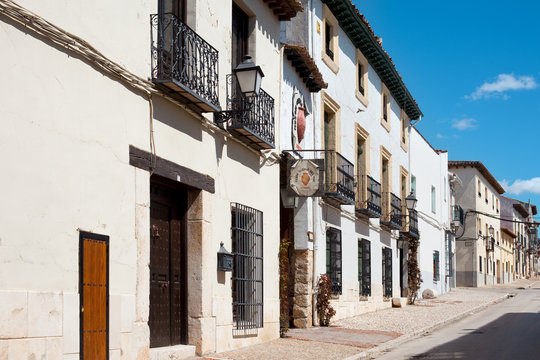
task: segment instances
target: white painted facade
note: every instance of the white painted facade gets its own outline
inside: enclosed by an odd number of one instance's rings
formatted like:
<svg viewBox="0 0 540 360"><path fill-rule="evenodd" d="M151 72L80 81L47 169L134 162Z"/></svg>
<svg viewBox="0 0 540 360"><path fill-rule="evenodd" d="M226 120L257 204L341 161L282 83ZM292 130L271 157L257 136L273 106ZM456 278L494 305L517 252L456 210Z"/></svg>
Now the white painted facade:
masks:
<svg viewBox="0 0 540 360"><path fill-rule="evenodd" d="M358 95L357 80L357 59L362 55L340 26L329 9L321 1L315 0L303 12L309 12L292 20L291 25L304 16L311 32L302 40L329 87L307 96L310 116L306 118L306 134L302 150L321 150L325 148L324 137L324 113L330 106L337 120L335 150L356 166L357 152L357 133L361 132L366 138L366 174L380 183L382 175L382 151L389 155L390 191L402 199L409 194L411 156L416 158L418 168L425 158L436 164L440 172L433 174L418 171L418 177L426 175L425 183L434 181L441 190L446 177L446 154L436 154L417 142L415 150L410 152L407 126L405 129L405 142L401 141L402 119L404 113L397 101L389 94L388 124L382 125L383 100L382 96L385 86L372 64L367 64L367 73L364 96ZM337 229L341 235L341 293L334 296L330 303L336 311L335 319L340 319L392 306L390 299L383 296L383 284L382 253L385 248L390 249L392 262L392 298L406 296L407 270L405 265L402 284L400 277L400 261L398 245L399 231L382 227L379 219L357 216L354 205L335 205L323 197L298 198L298 205L294 211L294 250L313 250L313 288L321 274L327 273L327 241L326 236L328 229ZM290 102L293 87L302 88L300 80L285 58L283 68L281 127L281 150L291 150L290 129L291 108L287 106ZM369 240L371 248L371 294L367 297L360 294L358 274L358 248L360 240ZM423 224L426 234L435 238L428 249L441 249L441 271L444 271L444 226L448 226L448 202L438 201L440 209L436 216L437 226ZM324 25L327 20L332 22L337 35L334 39L335 43L334 61L329 61L324 48ZM282 42L298 44L299 38L297 28L282 26ZM440 293L447 289L443 275L442 280L437 289ZM299 153L304 157L311 158L318 156L307 151ZM404 184L405 196L401 196L401 175L405 177ZM316 313L314 309L312 323L317 324ZM309 233L313 233L313 242L308 240Z"/></svg>
<svg viewBox="0 0 540 360"><path fill-rule="evenodd" d="M411 163L411 176L414 176L416 184L415 195L418 201L416 207L419 220L420 242L418 250L418 261L423 281L419 293L420 298L423 291L430 288L439 294L449 292L451 285L451 267L447 258L449 248L446 237L450 229L451 200L450 187L448 183L448 153L444 151L438 151L432 148L425 138L415 129L412 129L410 139ZM434 252L438 252L439 259L438 268L439 277L434 275L436 264L434 258Z"/></svg>
<svg viewBox="0 0 540 360"><path fill-rule="evenodd" d="M3 127L0 137L0 148L6 156L0 185L5 190L0 207L0 359L35 358L74 359L79 357L79 230L109 236L109 353L111 359L145 359L194 353L203 354L236 348L276 338L279 334L278 262L279 166L265 155L248 147L212 123L212 113L201 117L157 95L152 95L153 117L150 121L150 104L145 93L93 66L90 62L9 19L0 12L1 68L7 69L0 87L0 96L6 100L0 110ZM151 122L157 156L214 179L215 192L188 189L190 201L187 224L188 248L188 346L164 349L162 355L154 348L149 348L150 172L130 165L129 145L150 153ZM157 14L157 0L127 1L64 1L60 2L19 0L20 5L91 44L107 58L121 65L129 72L143 79L151 78L150 33L150 14ZM221 243L231 252L231 203L240 203L262 211L264 240L264 326L248 334L234 330L232 315L231 274L216 271L216 255ZM280 80L279 19L263 1L240 1L239 6L249 15L252 25L249 40L254 62L266 73L261 87L275 99L275 117L280 113ZM231 25L231 1L211 0L188 0L186 23L219 52L219 103L225 108L226 85L225 76L230 73ZM276 122L276 140L280 127Z"/></svg>

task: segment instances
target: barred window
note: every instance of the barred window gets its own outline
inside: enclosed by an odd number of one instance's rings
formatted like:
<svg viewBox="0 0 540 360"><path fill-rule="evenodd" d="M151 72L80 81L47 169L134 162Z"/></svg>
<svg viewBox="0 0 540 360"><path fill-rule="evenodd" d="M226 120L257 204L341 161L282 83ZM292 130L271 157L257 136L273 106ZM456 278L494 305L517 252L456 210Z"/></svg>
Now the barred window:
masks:
<svg viewBox="0 0 540 360"><path fill-rule="evenodd" d="M231 206L232 222L232 253L234 257L233 265L232 280L233 318L236 329L250 329L263 327L263 212L234 202Z"/></svg>
<svg viewBox="0 0 540 360"><path fill-rule="evenodd" d="M358 241L358 271L359 291L360 295L365 296L371 296L371 274L370 243L367 239L363 239Z"/></svg>
<svg viewBox="0 0 540 360"><path fill-rule="evenodd" d="M332 282L332 292L335 294L342 294L342 270L341 237L341 231L337 229L333 228L328 228L326 232L326 271Z"/></svg>
<svg viewBox="0 0 540 360"><path fill-rule="evenodd" d="M439 261L439 251L434 251L433 254L433 281L438 281L440 280Z"/></svg>
<svg viewBox="0 0 540 360"><path fill-rule="evenodd" d="M392 249L386 247L382 249L382 270L383 296L388 298L392 297L392 292L393 288L392 281Z"/></svg>

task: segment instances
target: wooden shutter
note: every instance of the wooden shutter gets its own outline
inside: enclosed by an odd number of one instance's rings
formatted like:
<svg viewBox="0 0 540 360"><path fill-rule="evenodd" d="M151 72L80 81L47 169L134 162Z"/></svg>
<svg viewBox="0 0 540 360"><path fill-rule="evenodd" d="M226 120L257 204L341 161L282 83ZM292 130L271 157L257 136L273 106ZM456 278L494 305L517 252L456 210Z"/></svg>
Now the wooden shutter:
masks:
<svg viewBox="0 0 540 360"><path fill-rule="evenodd" d="M80 347L81 359L108 359L108 335L109 331L108 320L109 287L108 274L108 249L109 237L85 232L80 232Z"/></svg>

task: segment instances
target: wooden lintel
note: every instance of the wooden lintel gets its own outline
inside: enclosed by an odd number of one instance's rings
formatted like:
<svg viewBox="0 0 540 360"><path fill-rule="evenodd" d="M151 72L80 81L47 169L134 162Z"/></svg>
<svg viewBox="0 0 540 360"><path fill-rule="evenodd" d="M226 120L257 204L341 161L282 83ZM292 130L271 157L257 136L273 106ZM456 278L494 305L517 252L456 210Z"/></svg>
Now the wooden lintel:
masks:
<svg viewBox="0 0 540 360"><path fill-rule="evenodd" d="M148 171L153 170L153 173L178 182L185 184L189 186L207 191L211 193L215 193L215 181L211 176L200 173L160 157L155 157L155 164L153 164L153 155L146 151L142 150L130 145L129 148L129 163L133 166Z"/></svg>

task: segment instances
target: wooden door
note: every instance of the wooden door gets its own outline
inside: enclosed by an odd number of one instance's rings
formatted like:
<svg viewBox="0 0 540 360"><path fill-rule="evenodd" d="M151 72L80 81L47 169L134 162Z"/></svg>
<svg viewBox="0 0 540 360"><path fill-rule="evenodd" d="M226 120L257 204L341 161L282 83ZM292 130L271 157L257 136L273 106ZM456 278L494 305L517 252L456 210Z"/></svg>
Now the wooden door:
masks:
<svg viewBox="0 0 540 360"><path fill-rule="evenodd" d="M108 359L108 335L109 331L108 322L109 285L108 278L108 249L109 237L85 232L80 232L80 350L80 359Z"/></svg>
<svg viewBox="0 0 540 360"><path fill-rule="evenodd" d="M186 203L186 193L163 185L154 181L151 186L150 259L150 312L149 316L150 338L150 347L157 347L187 343L187 320L186 255L185 215Z"/></svg>

